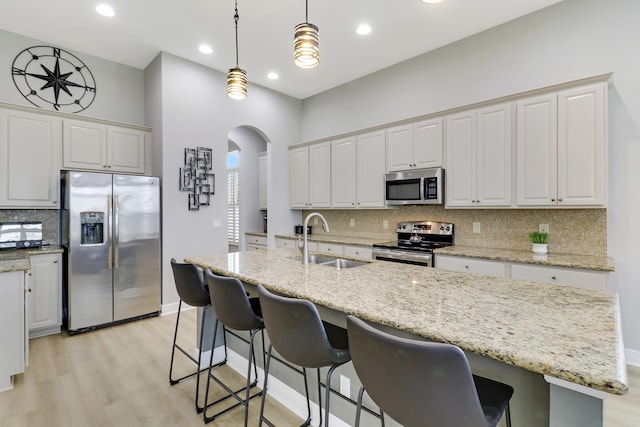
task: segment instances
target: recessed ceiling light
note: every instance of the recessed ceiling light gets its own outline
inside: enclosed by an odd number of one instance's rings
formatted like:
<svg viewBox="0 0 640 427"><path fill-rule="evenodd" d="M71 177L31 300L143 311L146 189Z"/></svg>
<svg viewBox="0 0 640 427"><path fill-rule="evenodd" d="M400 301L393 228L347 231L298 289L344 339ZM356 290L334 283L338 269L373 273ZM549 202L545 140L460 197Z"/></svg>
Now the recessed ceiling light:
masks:
<svg viewBox="0 0 640 427"><path fill-rule="evenodd" d="M430 4L434 4L442 2L444 0L420 0L424 3Z"/></svg>
<svg viewBox="0 0 640 427"><path fill-rule="evenodd" d="M115 16L115 13L113 9L109 6L105 4L101 4L95 7L96 12L103 16L107 17L111 17Z"/></svg>
<svg viewBox="0 0 640 427"><path fill-rule="evenodd" d="M213 50L210 46L205 44L201 44L198 48L199 51L204 54L212 54Z"/></svg>
<svg viewBox="0 0 640 427"><path fill-rule="evenodd" d="M372 30L370 26L367 24L363 24L359 25L356 31L357 33L361 35L365 35L369 34Z"/></svg>
<svg viewBox="0 0 640 427"><path fill-rule="evenodd" d="M271 72L266 76L270 79L272 80L276 80L280 77L279 76L276 72Z"/></svg>

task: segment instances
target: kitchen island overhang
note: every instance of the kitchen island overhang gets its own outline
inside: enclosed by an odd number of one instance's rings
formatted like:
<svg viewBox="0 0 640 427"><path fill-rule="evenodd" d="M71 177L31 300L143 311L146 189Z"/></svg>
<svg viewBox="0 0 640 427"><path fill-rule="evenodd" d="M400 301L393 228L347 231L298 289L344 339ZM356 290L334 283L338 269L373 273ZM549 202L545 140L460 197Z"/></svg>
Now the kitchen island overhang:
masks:
<svg viewBox="0 0 640 427"><path fill-rule="evenodd" d="M602 399L608 394L624 394L627 390L627 383L618 299L614 293L446 271L428 268L375 261L359 267L339 270L326 266L312 265L305 267L293 259L300 254L289 249L268 250L189 258L185 260L219 274L235 277L250 285L262 284L269 289L284 295L308 299L319 305L341 313L352 314L369 321L429 340L452 343L469 352L542 375L551 383L555 379L577 386L577 392Z"/></svg>

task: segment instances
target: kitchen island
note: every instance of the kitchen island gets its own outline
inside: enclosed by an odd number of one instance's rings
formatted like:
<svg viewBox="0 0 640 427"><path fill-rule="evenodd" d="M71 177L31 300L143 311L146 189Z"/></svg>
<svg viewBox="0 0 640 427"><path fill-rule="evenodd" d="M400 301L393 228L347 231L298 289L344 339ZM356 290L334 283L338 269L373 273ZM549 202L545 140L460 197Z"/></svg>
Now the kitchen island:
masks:
<svg viewBox="0 0 640 427"><path fill-rule="evenodd" d="M603 424L603 402L608 394L625 394L627 388L618 299L614 293L446 271L410 265L374 261L361 266L337 271L332 267L312 264L306 268L294 259L300 252L287 249L190 258L185 260L219 274L240 278L248 286L262 284L276 293L307 299L335 313L352 314L390 330L430 340L455 344L467 352L474 372L511 384L515 389L512 407L514 425L599 426Z"/></svg>

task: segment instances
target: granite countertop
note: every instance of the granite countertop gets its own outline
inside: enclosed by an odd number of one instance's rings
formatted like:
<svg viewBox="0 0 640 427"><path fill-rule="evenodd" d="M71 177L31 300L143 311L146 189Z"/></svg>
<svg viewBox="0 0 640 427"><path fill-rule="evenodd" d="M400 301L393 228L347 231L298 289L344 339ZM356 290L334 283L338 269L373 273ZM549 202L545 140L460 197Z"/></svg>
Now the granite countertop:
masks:
<svg viewBox="0 0 640 427"><path fill-rule="evenodd" d="M252 232L245 232L245 235L250 235L263 237L267 237L267 233L263 232L254 231Z"/></svg>
<svg viewBox="0 0 640 427"><path fill-rule="evenodd" d="M536 255L529 251L524 251L463 246L455 245L434 250L435 255L447 255L518 263L522 263L562 267L594 270L611 272L615 271L614 262L612 258L583 255L550 253L542 255Z"/></svg>
<svg viewBox="0 0 640 427"><path fill-rule="evenodd" d="M312 264L306 267L291 258L299 255L298 251L284 248L190 258L184 260L223 275L235 277L250 284L261 284L273 291L286 295L307 299L326 307L435 341L452 343L466 350L535 372L614 394L624 394L627 390L627 383L618 299L615 293L591 290L568 286L557 286L504 278L487 277L375 260L362 266L338 271L330 267Z"/></svg>
<svg viewBox="0 0 640 427"><path fill-rule="evenodd" d="M361 237L345 236L326 234L311 234L307 236L309 241L325 243L342 244L357 246L370 247L377 243L379 243L383 240L380 238L371 238ZM278 234L274 237L278 238L293 239L298 239L299 234Z"/></svg>
<svg viewBox="0 0 640 427"><path fill-rule="evenodd" d="M51 245L38 248L34 248L10 250L4 250L0 251L0 273L14 271L27 270L31 268L29 261L29 256L32 255L56 253L61 253L65 251L59 245Z"/></svg>

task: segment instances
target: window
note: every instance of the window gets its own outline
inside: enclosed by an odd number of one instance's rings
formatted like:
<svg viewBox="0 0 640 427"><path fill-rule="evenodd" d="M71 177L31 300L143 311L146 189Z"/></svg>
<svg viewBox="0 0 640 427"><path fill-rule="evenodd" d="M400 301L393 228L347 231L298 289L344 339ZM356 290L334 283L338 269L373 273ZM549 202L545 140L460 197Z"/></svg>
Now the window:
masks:
<svg viewBox="0 0 640 427"><path fill-rule="evenodd" d="M238 245L240 240L239 195L239 152L236 150L228 153L227 161L228 185L228 243Z"/></svg>

